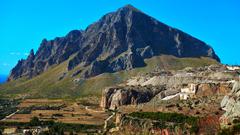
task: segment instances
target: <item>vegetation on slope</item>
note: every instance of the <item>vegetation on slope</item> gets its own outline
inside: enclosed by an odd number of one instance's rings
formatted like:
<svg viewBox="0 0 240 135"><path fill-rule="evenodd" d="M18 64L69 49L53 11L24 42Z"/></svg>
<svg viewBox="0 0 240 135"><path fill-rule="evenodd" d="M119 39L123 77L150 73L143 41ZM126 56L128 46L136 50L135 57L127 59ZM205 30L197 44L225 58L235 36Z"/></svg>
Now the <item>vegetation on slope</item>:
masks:
<svg viewBox="0 0 240 135"><path fill-rule="evenodd" d="M71 77L72 74L78 70L86 70L81 67L77 67L71 71L67 72L67 60L59 65L51 67L50 69L43 73L38 76L31 79L23 78L0 85L0 95L5 97L9 97L24 96L35 98L75 98L89 96L101 96L101 92L105 87L114 85L125 82L129 78L136 75L150 72L157 68L160 69L178 70L187 67L197 67L209 65L214 64L218 64L218 62L212 59L208 58L179 58L172 56L162 55L164 56L158 56L144 60L147 66L130 70L126 70L113 73L106 73L87 79L80 79L76 82L73 80L81 78L81 74L74 77ZM66 76L62 79L58 79L62 74L66 73Z"/></svg>
<svg viewBox="0 0 240 135"><path fill-rule="evenodd" d="M90 133L96 133L97 131L102 129L102 126L96 125L78 124L63 123L51 121L40 121L37 117L33 117L30 122L22 123L24 122L0 122L0 131L5 127L17 126L17 127L21 128L34 127L38 126L45 127L45 126L49 127L49 131L45 131L44 133L41 134L61 134L63 135L63 132L73 132Z"/></svg>
<svg viewBox="0 0 240 135"><path fill-rule="evenodd" d="M178 127L185 128L185 129L189 126L192 127L188 130L193 133L197 133L199 128L198 126L198 122L199 118L198 117L188 116L181 114L176 113L172 113L154 112L134 112L130 114L128 114L132 117L143 119L147 119L154 120L161 122L161 124L155 124L154 126L157 128L162 128L160 129L167 128L173 128ZM186 125L187 123L188 125L187 127Z"/></svg>

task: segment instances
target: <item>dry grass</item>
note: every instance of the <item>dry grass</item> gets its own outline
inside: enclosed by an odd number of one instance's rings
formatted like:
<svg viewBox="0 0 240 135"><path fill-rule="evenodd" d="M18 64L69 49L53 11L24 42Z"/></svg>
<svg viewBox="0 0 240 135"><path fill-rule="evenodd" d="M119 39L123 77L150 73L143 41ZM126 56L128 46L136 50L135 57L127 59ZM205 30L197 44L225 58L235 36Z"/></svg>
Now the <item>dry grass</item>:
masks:
<svg viewBox="0 0 240 135"><path fill-rule="evenodd" d="M37 117L41 119L46 121L49 120L53 120L57 122L67 123L84 124L99 125L103 125L105 120L108 116L109 118L109 114L103 111L102 110L102 109L97 106L91 107L87 107L78 102L68 101L68 102L61 100L38 99L37 99L29 99L25 100L18 106L19 110L24 109L22 108L30 107L34 105L44 105L63 104L67 105L65 107L60 109L61 110L34 110L29 114L16 114L9 118L4 121L13 122L28 122L30 121L32 117Z"/></svg>
<svg viewBox="0 0 240 135"><path fill-rule="evenodd" d="M64 103L63 100L59 99L57 100L43 99L27 99L25 100L19 104L18 108L19 106L19 108L28 107L35 105L39 105L54 104L59 104Z"/></svg>

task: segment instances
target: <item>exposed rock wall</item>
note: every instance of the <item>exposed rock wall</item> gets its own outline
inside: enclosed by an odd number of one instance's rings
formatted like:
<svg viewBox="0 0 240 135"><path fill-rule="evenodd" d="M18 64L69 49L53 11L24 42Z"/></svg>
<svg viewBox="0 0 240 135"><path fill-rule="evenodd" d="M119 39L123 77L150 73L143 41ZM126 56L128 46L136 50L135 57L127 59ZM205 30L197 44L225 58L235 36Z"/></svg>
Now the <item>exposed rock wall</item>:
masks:
<svg viewBox="0 0 240 135"><path fill-rule="evenodd" d="M231 85L233 84L227 83L201 83L203 84L199 84L197 90L196 95L198 96L202 96L217 95L225 95L229 92L230 92L232 87Z"/></svg>
<svg viewBox="0 0 240 135"><path fill-rule="evenodd" d="M110 109L113 110L120 106L125 105L136 105L142 103L148 102L156 95L160 92L164 90L166 88L163 86L161 87L156 88L152 89L148 89L143 87L111 87L107 88L103 91L102 98L100 105L102 107L106 109Z"/></svg>

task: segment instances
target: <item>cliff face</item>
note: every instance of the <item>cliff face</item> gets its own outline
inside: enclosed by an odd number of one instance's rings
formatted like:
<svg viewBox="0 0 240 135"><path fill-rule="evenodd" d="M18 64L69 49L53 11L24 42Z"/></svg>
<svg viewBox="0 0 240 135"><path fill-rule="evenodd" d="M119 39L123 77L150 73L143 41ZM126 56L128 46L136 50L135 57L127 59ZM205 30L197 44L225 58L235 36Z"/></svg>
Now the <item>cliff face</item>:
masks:
<svg viewBox="0 0 240 135"><path fill-rule="evenodd" d="M137 67L145 66L144 59L163 54L172 55L179 57L199 57L203 56L212 58L220 62L220 60L211 47L203 42L181 31L166 25L147 15L130 5L128 5L104 16L97 22L91 25L84 31L75 30L71 32L64 37L54 39L49 41L44 39L35 55L32 50L27 60L20 60L16 66L13 69L8 79L9 81L24 77L31 78L40 74L53 65L56 65L68 60L68 70L72 70L79 65L84 67L89 66L90 68L85 72L83 77L91 77L106 72L114 72L122 70L128 70Z"/></svg>
<svg viewBox="0 0 240 135"><path fill-rule="evenodd" d="M102 94L102 99L100 105L102 108L114 110L120 106L125 105L137 105L137 104L149 102L150 100L160 92L165 90L165 87L163 86L158 86L160 87L152 88L152 89L145 87L110 87L105 89Z"/></svg>

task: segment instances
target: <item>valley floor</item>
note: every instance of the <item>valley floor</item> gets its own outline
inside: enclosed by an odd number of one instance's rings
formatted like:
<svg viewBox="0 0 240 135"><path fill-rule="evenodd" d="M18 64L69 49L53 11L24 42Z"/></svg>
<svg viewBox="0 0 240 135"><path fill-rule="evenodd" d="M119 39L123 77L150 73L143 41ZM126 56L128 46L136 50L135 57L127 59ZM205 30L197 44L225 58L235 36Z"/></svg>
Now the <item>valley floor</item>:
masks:
<svg viewBox="0 0 240 135"><path fill-rule="evenodd" d="M110 112L106 112L96 104L90 97L90 102L84 100L76 101L63 100L59 99L60 100L42 99L26 99L19 102L15 107L15 111L10 112L2 117L0 121L0 131L4 133L9 132L7 131L17 127L19 133L23 133L23 131L29 128L37 128L31 125L32 119L37 118L41 121L44 121L39 123L51 123L51 121L56 123L56 125L62 123L64 127L65 123L69 130L75 132L74 128L79 126L84 129L77 129L83 132L97 132L100 126L100 131L104 127L105 121L111 114ZM45 128L41 125L41 129ZM85 126L90 129L84 128Z"/></svg>
<svg viewBox="0 0 240 135"><path fill-rule="evenodd" d="M39 117L41 121L42 120L53 120L57 122L69 123L82 124L98 125L102 125L104 124L104 120L109 116L109 114L102 110L102 109L95 105L91 106L87 106L80 104L82 103L74 102L67 102L63 100L57 100L35 99L28 99L23 101L17 106L18 110L12 114L1 120L1 121L6 122L28 122L34 117Z"/></svg>

